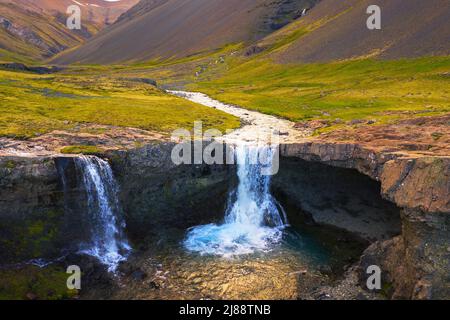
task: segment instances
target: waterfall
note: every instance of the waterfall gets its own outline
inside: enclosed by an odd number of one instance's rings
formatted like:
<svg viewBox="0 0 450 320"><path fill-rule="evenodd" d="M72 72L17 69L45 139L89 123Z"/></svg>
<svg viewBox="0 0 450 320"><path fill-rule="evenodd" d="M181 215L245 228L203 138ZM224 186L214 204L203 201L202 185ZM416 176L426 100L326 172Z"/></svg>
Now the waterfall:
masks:
<svg viewBox="0 0 450 320"><path fill-rule="evenodd" d="M131 249L124 234L125 223L122 218L121 213L121 209L117 199L118 189L111 168L107 162L95 156L81 156L75 159L76 168L82 173L82 180L86 191L87 201L87 208L91 233L91 241L82 245L81 252L95 257L102 263L108 267L108 271L115 272L119 262L125 260L127 255Z"/></svg>
<svg viewBox="0 0 450 320"><path fill-rule="evenodd" d="M212 224L199 226L189 229L184 244L188 250L201 253L225 256L231 256L269 250L273 244L277 243L281 240L283 227L288 223L283 209L270 193L270 175L264 175L264 169L271 166L276 148L268 146L256 147L242 144L235 147L235 151L239 183L237 189L230 193L224 221L222 225ZM264 164L260 159L267 159L268 163Z"/></svg>

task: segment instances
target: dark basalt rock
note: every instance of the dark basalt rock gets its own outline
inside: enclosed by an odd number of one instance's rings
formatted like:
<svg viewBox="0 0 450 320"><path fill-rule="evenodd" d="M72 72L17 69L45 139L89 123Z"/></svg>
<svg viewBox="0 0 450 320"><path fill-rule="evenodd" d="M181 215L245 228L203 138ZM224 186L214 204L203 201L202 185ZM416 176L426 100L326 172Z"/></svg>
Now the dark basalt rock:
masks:
<svg viewBox="0 0 450 320"><path fill-rule="evenodd" d="M132 81L134 82L138 82L150 85L157 87L158 85L156 80L148 78L125 78L124 80Z"/></svg>
<svg viewBox="0 0 450 320"><path fill-rule="evenodd" d="M50 260L58 258L65 252L76 252L79 248L79 244L90 239L90 229L87 224L90 220L86 206L86 193L72 156L62 157L0 157L0 242L1 246L0 255L1 264L17 263L39 258ZM171 159L172 143L160 143L133 150L114 152L107 154L119 185L119 199L124 210L127 232L132 239L136 240L136 247L145 247L144 238L166 233L169 228L185 228L223 218L229 188L235 179L235 168L231 165L174 165Z"/></svg>
<svg viewBox="0 0 450 320"><path fill-rule="evenodd" d="M314 7L319 0L279 0L269 5L274 6L274 13L266 18L263 23L263 29L269 33L280 29L288 24L294 20L298 19L302 17L303 13L309 11L313 7Z"/></svg>
<svg viewBox="0 0 450 320"><path fill-rule="evenodd" d="M135 239L141 239L148 236L166 232L166 228L177 228L184 229L198 224L211 222L223 218L228 192L236 179L234 165L174 165L170 157L174 143L162 143L124 152L115 152L109 155L113 169L120 187L120 198L126 217L128 234Z"/></svg>
<svg viewBox="0 0 450 320"><path fill-rule="evenodd" d="M14 63L4 63L0 64L0 68L17 71L24 71L31 72L39 74L50 74L58 72L63 70L63 68L57 67L55 66L49 67L35 66L37 67L30 66L26 66L25 64L13 62Z"/></svg>

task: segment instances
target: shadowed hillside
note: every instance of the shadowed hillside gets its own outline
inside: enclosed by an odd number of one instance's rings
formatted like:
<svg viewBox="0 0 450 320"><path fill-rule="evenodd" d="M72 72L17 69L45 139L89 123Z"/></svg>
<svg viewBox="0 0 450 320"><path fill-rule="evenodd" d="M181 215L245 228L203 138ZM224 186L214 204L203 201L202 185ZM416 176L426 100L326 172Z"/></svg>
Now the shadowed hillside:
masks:
<svg viewBox="0 0 450 320"><path fill-rule="evenodd" d="M300 1L284 0L275 1L271 0L198 0L194 1L176 0L143 0L128 12L120 17L119 22L106 30L81 47L58 57L55 61L59 63L113 63L127 61L143 61L152 59L176 57L184 57L201 52L220 48L228 44L254 41L283 26L301 15L303 8L309 8L317 1L313 0L304 0Z"/></svg>

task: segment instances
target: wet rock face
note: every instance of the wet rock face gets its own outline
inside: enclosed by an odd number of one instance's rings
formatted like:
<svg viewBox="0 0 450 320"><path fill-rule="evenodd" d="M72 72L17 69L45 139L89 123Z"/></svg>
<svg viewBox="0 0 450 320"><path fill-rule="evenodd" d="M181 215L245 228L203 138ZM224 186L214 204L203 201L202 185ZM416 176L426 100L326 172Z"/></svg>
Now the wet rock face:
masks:
<svg viewBox="0 0 450 320"><path fill-rule="evenodd" d="M155 145L149 145L142 148L125 152L115 152L109 156L120 187L120 198L126 217L128 231L131 238L140 239L149 235L167 232L166 228L187 228L202 223L208 223L222 219L230 186L235 182L235 167L231 165L175 165L171 158L173 143L164 143Z"/></svg>
<svg viewBox="0 0 450 320"><path fill-rule="evenodd" d="M272 178L272 186L276 193L281 193L286 200L298 208L299 214L303 213L308 215L315 223L335 226L358 235L369 242L391 238L396 235L400 234L401 228L399 209L393 204L381 198L380 191L380 184L366 176L360 174L356 170L337 168L317 163L309 162L295 158L282 158L280 162L280 172Z"/></svg>
<svg viewBox="0 0 450 320"><path fill-rule="evenodd" d="M19 262L25 259L53 257L59 254L65 239L63 231L64 219L64 198L60 188L58 174L52 159L36 158L0 157L0 164L0 260L2 264Z"/></svg>

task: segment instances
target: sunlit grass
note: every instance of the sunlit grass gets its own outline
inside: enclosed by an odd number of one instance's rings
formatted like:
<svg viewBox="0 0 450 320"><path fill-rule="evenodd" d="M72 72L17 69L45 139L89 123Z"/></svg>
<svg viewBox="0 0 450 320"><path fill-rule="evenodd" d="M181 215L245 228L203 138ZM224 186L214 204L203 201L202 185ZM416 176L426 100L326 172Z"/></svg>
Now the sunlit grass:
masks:
<svg viewBox="0 0 450 320"><path fill-rule="evenodd" d="M64 154L78 154L93 155L100 154L105 151L104 150L96 146L86 145L75 145L71 146L68 146L61 148L60 152Z"/></svg>
<svg viewBox="0 0 450 320"><path fill-rule="evenodd" d="M391 121L404 116L416 116L440 114L450 112L450 57L390 61L360 60L322 64L288 65L275 64L269 60L255 60L235 66L227 73L211 81L198 82L189 86L190 90L199 90L223 101L240 105L247 108L297 121L316 119L325 119L339 123L356 119L374 120L380 123ZM340 126L336 124L332 128Z"/></svg>
<svg viewBox="0 0 450 320"><path fill-rule="evenodd" d="M137 128L165 133L169 133L173 130L179 128L192 128L194 121L203 121L204 128L215 128L223 131L240 126L239 119L217 110L206 107L166 94L153 86L124 79L96 76L70 75L57 75L43 76L18 72L0 71L0 135L19 138L28 138L43 134L58 129L71 129L82 123L87 123Z"/></svg>

